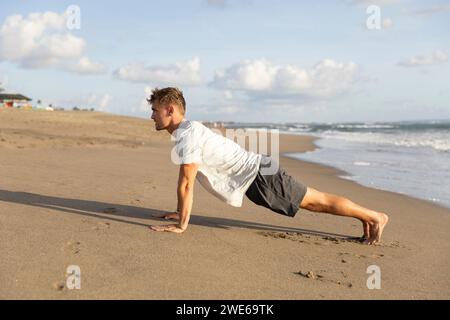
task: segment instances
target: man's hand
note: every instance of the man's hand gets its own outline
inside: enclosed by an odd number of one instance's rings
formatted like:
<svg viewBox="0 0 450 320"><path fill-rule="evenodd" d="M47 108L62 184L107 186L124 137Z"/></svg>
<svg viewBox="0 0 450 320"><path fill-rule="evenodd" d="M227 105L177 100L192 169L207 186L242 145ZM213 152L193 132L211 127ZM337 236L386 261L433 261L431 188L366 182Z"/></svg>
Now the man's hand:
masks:
<svg viewBox="0 0 450 320"><path fill-rule="evenodd" d="M170 232L179 233L183 233L186 229L187 228L182 228L177 224L170 224L172 225L168 225L150 226L150 229L154 231Z"/></svg>

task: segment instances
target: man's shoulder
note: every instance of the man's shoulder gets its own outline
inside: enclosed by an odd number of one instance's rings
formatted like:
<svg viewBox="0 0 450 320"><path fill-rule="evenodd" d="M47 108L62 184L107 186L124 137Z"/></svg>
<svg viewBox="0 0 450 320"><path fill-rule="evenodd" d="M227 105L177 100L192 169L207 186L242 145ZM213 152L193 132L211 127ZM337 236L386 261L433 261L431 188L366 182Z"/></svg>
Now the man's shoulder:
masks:
<svg viewBox="0 0 450 320"><path fill-rule="evenodd" d="M204 126L201 122L198 121L184 120L183 121L176 131L177 131L175 135L175 140L180 141L180 140L185 138L191 141L195 140L196 141L200 140L206 136L208 128Z"/></svg>
<svg viewBox="0 0 450 320"><path fill-rule="evenodd" d="M199 121L196 121L186 120L189 121L191 126L196 129L202 129L207 128L207 127L203 125L203 123Z"/></svg>
<svg viewBox="0 0 450 320"><path fill-rule="evenodd" d="M191 133L198 134L205 134L206 131L208 131L208 128L198 121L185 120L183 123L183 129Z"/></svg>
<svg viewBox="0 0 450 320"><path fill-rule="evenodd" d="M192 120L184 119L181 123L181 124L179 128L186 129L198 128L205 127L201 122Z"/></svg>

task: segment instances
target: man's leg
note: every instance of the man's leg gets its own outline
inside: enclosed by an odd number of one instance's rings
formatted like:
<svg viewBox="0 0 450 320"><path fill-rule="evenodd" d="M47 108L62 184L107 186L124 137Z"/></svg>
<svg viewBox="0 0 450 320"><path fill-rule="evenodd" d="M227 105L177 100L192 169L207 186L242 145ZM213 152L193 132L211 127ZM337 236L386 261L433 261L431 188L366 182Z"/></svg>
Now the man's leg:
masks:
<svg viewBox="0 0 450 320"><path fill-rule="evenodd" d="M363 225L364 235L364 244L372 244L380 241L383 230L389 219L385 213L375 211L362 207L343 197L318 191L312 188L308 187L305 195L300 204L300 207L310 211L327 213L342 216L352 217L361 221Z"/></svg>

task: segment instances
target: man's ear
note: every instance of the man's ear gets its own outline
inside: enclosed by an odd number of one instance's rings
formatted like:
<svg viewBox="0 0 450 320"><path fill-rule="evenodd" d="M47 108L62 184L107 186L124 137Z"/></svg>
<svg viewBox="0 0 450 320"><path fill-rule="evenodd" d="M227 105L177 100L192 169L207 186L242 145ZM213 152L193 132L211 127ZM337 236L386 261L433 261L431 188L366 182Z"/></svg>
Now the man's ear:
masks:
<svg viewBox="0 0 450 320"><path fill-rule="evenodd" d="M174 111L174 109L173 105L169 105L167 109L169 115L173 115Z"/></svg>

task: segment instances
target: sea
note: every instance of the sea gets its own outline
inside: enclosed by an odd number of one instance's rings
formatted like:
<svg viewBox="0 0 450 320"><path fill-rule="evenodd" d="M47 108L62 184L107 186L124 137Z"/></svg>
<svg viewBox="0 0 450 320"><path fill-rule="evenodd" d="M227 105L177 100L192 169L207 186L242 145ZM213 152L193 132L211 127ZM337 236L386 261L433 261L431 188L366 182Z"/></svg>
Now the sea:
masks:
<svg viewBox="0 0 450 320"><path fill-rule="evenodd" d="M450 208L450 120L430 120L428 121L377 122L332 123L285 123L281 124L261 123L234 123L225 125L228 127L278 129L280 133L284 133L314 136L318 138L315 143L318 148L312 152L289 154L289 156L295 158L334 167L346 173L340 177L355 181L362 185L403 194L435 203L441 206Z"/></svg>

